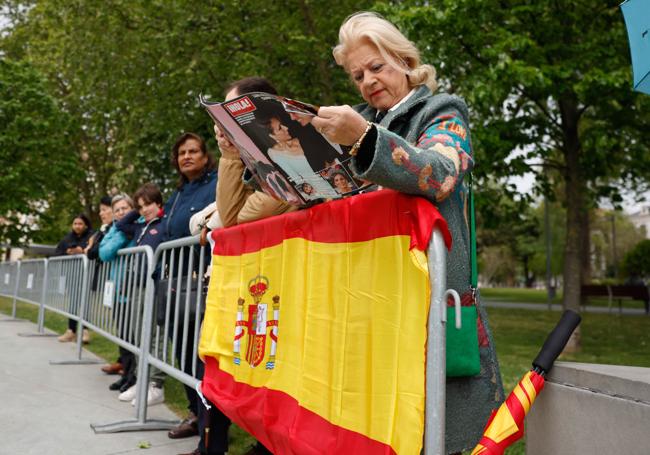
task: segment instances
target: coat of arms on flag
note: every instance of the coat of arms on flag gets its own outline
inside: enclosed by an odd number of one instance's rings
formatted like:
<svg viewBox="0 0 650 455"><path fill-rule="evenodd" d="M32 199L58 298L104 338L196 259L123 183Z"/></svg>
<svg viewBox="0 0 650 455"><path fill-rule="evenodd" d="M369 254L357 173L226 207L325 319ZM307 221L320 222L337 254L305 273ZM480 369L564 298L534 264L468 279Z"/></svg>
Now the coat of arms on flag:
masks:
<svg viewBox="0 0 650 455"><path fill-rule="evenodd" d="M266 364L266 369L273 369L275 365L275 357L278 338L279 298L276 294L272 299L273 319L269 319L269 305L262 302L263 297L269 287L269 281L267 277L259 275L248 281L248 291L254 302L250 303L245 311L246 299L239 297L237 305L237 315L233 348L234 365L241 365L242 338L246 335L246 344L245 359L251 367L256 367L264 360L266 350L267 331L270 327L271 346L269 360Z"/></svg>

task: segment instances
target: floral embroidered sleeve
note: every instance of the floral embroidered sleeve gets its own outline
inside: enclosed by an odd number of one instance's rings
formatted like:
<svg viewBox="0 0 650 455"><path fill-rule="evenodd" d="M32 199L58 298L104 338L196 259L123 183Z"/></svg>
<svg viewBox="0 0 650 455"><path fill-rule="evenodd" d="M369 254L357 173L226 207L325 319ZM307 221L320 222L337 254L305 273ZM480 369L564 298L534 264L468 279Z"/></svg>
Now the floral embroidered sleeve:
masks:
<svg viewBox="0 0 650 455"><path fill-rule="evenodd" d="M373 127L374 133L365 140L362 148L354 160L354 166L360 178L366 179L383 186L407 193L421 195L440 201L450 196L464 176L473 166L468 128L459 113L451 112L433 118L419 134L414 145L398 135L380 126Z"/></svg>

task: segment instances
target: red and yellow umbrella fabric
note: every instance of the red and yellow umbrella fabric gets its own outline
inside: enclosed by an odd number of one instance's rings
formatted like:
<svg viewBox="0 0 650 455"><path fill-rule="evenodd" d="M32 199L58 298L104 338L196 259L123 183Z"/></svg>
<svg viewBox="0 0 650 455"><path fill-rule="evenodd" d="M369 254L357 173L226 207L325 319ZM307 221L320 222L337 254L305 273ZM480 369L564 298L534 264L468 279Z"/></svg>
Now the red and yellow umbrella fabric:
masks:
<svg viewBox="0 0 650 455"><path fill-rule="evenodd" d="M541 375L534 371L529 371L519 382L499 409L492 414L483 436L478 444L472 452L472 455L496 455L503 454L506 447L520 439L524 433L524 420L539 392L543 389L545 380Z"/></svg>
<svg viewBox="0 0 650 455"><path fill-rule="evenodd" d="M486 427L482 438L472 452L472 455L502 455L506 448L521 438L524 433L524 420L536 398L543 388L545 381L544 377L550 371L554 362L566 345L571 335L582 319L578 314L570 310L566 310L558 323L549 335L539 353L533 362L533 370L529 371L520 381L504 402L491 416Z"/></svg>

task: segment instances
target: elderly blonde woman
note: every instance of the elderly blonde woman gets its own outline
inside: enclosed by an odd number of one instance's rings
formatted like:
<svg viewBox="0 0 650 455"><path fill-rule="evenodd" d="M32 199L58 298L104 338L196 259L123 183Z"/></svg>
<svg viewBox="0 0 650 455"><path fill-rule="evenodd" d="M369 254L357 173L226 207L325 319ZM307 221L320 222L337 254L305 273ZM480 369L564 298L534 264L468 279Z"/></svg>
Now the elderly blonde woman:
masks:
<svg viewBox="0 0 650 455"><path fill-rule="evenodd" d="M340 28L339 41L333 52L336 62L346 70L366 103L356 107L344 106L322 107L312 124L334 142L351 146L353 169L359 178L403 192L426 197L434 203L447 221L453 238L453 245L447 260L448 273L447 284L461 294L463 305L477 305L479 316L477 327L479 339L481 370L477 376L447 379L446 448L451 453L474 447L491 412L503 398L503 391L485 311L475 300L470 283L470 254L468 222L467 192L463 182L465 176L473 167L472 149L468 127L468 110L462 99L446 94L432 94L437 89L436 74L432 66L421 64L418 50L394 25L376 14L364 12L350 16Z"/></svg>

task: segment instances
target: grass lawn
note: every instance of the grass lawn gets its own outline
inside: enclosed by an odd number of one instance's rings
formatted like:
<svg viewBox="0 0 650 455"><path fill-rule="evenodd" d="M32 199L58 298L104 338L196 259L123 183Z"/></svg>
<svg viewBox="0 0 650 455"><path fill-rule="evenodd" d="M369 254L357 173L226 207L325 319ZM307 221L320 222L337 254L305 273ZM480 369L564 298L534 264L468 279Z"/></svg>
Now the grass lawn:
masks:
<svg viewBox="0 0 650 455"><path fill-rule="evenodd" d="M481 288L481 294L483 298L490 300L496 300L506 302L519 302L530 303L547 304L547 295L546 290L540 289L516 288ZM623 299L621 301L623 308L632 308L643 309L644 305L642 301ZM587 305L607 307L609 303L607 298L602 298L587 298ZM552 301L553 304L562 304L562 295L559 291L556 296ZM618 311L618 299L614 299L612 305L612 312Z"/></svg>
<svg viewBox="0 0 650 455"><path fill-rule="evenodd" d="M581 362L650 367L650 318L643 316L619 316L615 314L583 314L583 320L581 324L583 352L560 357L560 360ZM559 319L560 314L556 312L535 311L489 308L488 313L494 337L506 394L514 387L523 374L531 368L531 363L541 347L547 335ZM507 450L507 454L525 454L525 444L521 441Z"/></svg>
<svg viewBox="0 0 650 455"><path fill-rule="evenodd" d="M583 346L583 352L565 357L560 360L650 367L650 356L648 352L650 345L650 318L642 316L619 316L615 314L584 314L581 326ZM560 313L554 312L488 308L490 323L494 336L506 393L512 389L523 374L531 368L531 363L541 347L545 338L560 317ZM184 416L187 404L181 382L169 378L165 385L166 404L180 416ZM117 355L117 349L113 344L99 336L94 335L91 343L85 347L108 361L114 360ZM230 453L234 455L243 453L254 441L247 434L234 425L231 434L231 448ZM49 312L46 315L46 327L61 333L67 326L67 319ZM37 314L36 306L18 303L17 317L35 321ZM506 454L513 455L525 454L525 444L521 441L509 449ZM11 301L0 297L0 311L6 314L11 314ZM533 291L516 289L510 295L514 296L533 295ZM500 295L508 295L507 291Z"/></svg>

